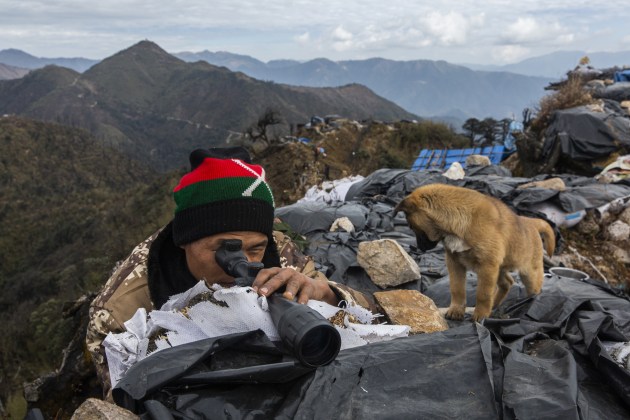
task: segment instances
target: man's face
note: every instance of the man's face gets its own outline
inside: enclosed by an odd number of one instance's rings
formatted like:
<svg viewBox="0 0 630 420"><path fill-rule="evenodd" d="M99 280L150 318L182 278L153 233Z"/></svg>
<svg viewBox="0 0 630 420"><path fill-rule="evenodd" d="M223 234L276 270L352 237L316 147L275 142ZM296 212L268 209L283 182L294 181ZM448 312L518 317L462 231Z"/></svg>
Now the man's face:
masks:
<svg viewBox="0 0 630 420"><path fill-rule="evenodd" d="M234 278L225 273L218 264L215 259L215 253L220 247L223 241L227 239L238 239L242 241L242 251L250 262L261 262L268 242L268 237L264 234L259 232L243 231L216 234L202 238L194 242L180 246L185 250L187 265L189 270L194 277L199 280L204 279L208 286L217 283L224 287L230 287L234 285Z"/></svg>

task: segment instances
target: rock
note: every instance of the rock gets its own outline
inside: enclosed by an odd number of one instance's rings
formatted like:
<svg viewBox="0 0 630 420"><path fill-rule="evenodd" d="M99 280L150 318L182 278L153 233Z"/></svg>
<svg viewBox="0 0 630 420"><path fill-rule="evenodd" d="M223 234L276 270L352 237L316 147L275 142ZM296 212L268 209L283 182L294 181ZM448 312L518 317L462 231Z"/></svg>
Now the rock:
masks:
<svg viewBox="0 0 630 420"><path fill-rule="evenodd" d="M606 231L609 239L613 241L622 241L627 240L630 236L630 225L620 220L617 220L608 226Z"/></svg>
<svg viewBox="0 0 630 420"><path fill-rule="evenodd" d="M597 80L592 80L588 82L585 84L585 88L592 90L600 91L604 89L606 85L604 81L603 80L599 80L595 79Z"/></svg>
<svg viewBox="0 0 630 420"><path fill-rule="evenodd" d="M541 188L562 191L566 190L566 185L562 179L558 178L549 178L549 179L538 181L536 181L524 184L518 186L517 189L536 188Z"/></svg>
<svg viewBox="0 0 630 420"><path fill-rule="evenodd" d="M39 409L46 418L67 418L88 398L101 397L103 393L100 383L97 378L94 366L90 358L86 357L85 346L85 335L87 330L89 306L96 294L88 294L80 297L77 301L66 304L63 309L63 318L67 319L72 323L75 332L70 342L63 352L63 359L59 368L54 371L43 375L31 382L23 384L23 391L28 409L35 408Z"/></svg>
<svg viewBox="0 0 630 420"><path fill-rule="evenodd" d="M463 168L459 162L453 162L449 168L449 169L444 172L443 175L444 176L450 179L457 180L462 179L465 177L465 173Z"/></svg>
<svg viewBox="0 0 630 420"><path fill-rule="evenodd" d="M591 104L587 104L586 107L588 109L593 112L602 113L606 112L605 111L604 109L604 105L603 101L600 100L596 102Z"/></svg>
<svg viewBox="0 0 630 420"><path fill-rule="evenodd" d="M598 223L594 219L592 213L587 213L587 216L582 219L577 225L576 229L581 233L585 235L590 236L596 235L600 231L600 227Z"/></svg>
<svg viewBox="0 0 630 420"><path fill-rule="evenodd" d="M605 246L607 252L612 255L615 260L623 264L630 264L630 253L626 250L612 243L606 243Z"/></svg>
<svg viewBox="0 0 630 420"><path fill-rule="evenodd" d="M629 206L622 211L618 218L618 220L619 220L629 225L630 225L630 206Z"/></svg>
<svg viewBox="0 0 630 420"><path fill-rule="evenodd" d="M579 266L579 258L575 254L565 253L560 254L552 256L550 259L551 263L555 266L568 267L570 268Z"/></svg>
<svg viewBox="0 0 630 420"><path fill-rule="evenodd" d="M267 142L263 141L255 141L251 146L251 148L254 154L260 154L264 152L269 146Z"/></svg>
<svg viewBox="0 0 630 420"><path fill-rule="evenodd" d="M392 286L396 286L410 281L419 279L421 275L418 265L396 241L389 239L384 239L368 242L361 242L358 247L357 260L360 265L364 269L375 284L383 288Z"/></svg>
<svg viewBox="0 0 630 420"><path fill-rule="evenodd" d="M385 314L393 324L411 326L410 334L428 333L447 330L448 326L447 322L434 303L430 298L415 290L392 290L394 291L376 292L373 295Z"/></svg>
<svg viewBox="0 0 630 420"><path fill-rule="evenodd" d="M347 232L352 232L355 230L353 224L348 217L343 217L336 219L331 226L330 230L331 232L335 232L339 230L340 229L342 229Z"/></svg>
<svg viewBox="0 0 630 420"><path fill-rule="evenodd" d="M465 162L467 167L474 166L481 166L483 167L492 165L490 160L489 157L481 155L471 155L466 158Z"/></svg>
<svg viewBox="0 0 630 420"><path fill-rule="evenodd" d="M109 402L93 398L89 398L82 404L76 410L70 420L131 420L140 419L140 417L127 410Z"/></svg>

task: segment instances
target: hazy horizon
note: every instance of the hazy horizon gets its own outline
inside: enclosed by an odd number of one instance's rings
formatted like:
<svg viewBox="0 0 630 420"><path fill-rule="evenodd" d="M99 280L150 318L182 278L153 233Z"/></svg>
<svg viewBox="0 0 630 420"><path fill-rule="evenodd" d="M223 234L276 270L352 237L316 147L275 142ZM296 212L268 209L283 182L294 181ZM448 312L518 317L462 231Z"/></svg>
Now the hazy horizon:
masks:
<svg viewBox="0 0 630 420"><path fill-rule="evenodd" d="M366 59L376 57L403 61L424 59L473 64L504 65L559 51L612 52L629 50L630 35L627 31L630 11L613 3L600 1L539 0L515 3L502 0L482 1L474 5L447 0L439 2L404 0L389 4L372 0L343 2L302 0L271 0L262 4L251 0L177 1L166 3L149 0L114 0L106 3L90 4L77 0L60 0L53 3L40 0L0 0L0 49L19 49L37 57L80 57L99 60L112 55L144 39L152 40L170 53L213 51L223 51L250 56L265 62L277 59L307 60L325 58L335 61Z"/></svg>

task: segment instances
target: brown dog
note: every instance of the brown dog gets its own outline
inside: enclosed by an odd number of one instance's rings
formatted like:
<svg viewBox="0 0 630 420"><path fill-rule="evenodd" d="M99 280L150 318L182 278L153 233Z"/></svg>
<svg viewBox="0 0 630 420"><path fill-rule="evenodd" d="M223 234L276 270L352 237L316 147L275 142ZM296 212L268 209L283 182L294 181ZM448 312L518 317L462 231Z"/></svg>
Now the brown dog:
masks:
<svg viewBox="0 0 630 420"><path fill-rule="evenodd" d="M475 271L478 278L475 309L472 317L475 322L489 316L493 307L497 306L505 297L514 281L508 271L518 271L529 295L538 294L541 290L544 275L543 260L543 238L547 254L551 256L555 247L555 235L550 225L541 219L518 216L501 201L470 189L442 184L433 184L419 187L397 205L395 212L404 211L410 226L417 236L419 249L426 250L434 247L439 241L443 241L450 280L451 302L445 317L458 320L464 319L466 297L465 281L467 270Z"/></svg>

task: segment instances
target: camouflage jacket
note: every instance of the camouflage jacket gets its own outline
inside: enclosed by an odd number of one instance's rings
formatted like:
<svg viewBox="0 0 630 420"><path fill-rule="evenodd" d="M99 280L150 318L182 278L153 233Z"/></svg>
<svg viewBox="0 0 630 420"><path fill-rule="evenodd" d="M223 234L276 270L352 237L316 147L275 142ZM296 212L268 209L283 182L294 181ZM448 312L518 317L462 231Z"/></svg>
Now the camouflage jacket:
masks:
<svg viewBox="0 0 630 420"><path fill-rule="evenodd" d="M109 377L109 371L102 342L109 333L119 333L125 331L124 323L132 317L139 308L145 308L148 312L155 308L149 294L147 262L151 245L161 231L158 231L134 248L131 253L116 269L92 303L89 310L89 320L86 338L87 348L96 367L97 374L103 386L104 397L111 401L111 383ZM302 254L296 244L285 234L275 230L274 238L280 257L281 267L291 267L312 278L327 280L323 274L317 271L311 258ZM374 309L369 299L361 293L332 281L328 281L331 288L341 300L358 304L369 309Z"/></svg>

